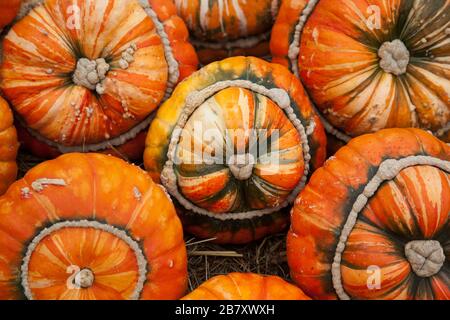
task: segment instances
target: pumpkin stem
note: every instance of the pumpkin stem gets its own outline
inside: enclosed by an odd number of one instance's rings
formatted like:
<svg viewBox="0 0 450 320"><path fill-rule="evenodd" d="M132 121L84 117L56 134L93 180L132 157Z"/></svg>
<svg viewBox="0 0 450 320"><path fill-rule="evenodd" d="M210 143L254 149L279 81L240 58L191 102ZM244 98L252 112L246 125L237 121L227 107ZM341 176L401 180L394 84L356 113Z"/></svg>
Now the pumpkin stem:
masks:
<svg viewBox="0 0 450 320"><path fill-rule="evenodd" d="M410 54L407 48L401 40L397 39L391 42L387 41L383 43L378 52L378 56L381 58L379 65L385 72L393 74L397 76L401 75L406 73L410 58Z"/></svg>
<svg viewBox="0 0 450 320"><path fill-rule="evenodd" d="M253 167L255 163L255 159L253 155L249 153L245 154L235 154L230 157L228 167L229 165L230 170L236 179L241 180L245 180L249 179L253 171Z"/></svg>
<svg viewBox="0 0 450 320"><path fill-rule="evenodd" d="M87 58L82 58L78 60L76 68L72 78L74 83L78 85L83 86L91 90L96 90L97 93L101 95L105 92L104 83L107 74L110 69L110 65L106 62L104 58L99 58L95 60L91 60ZM134 61L134 55L137 49L138 49L136 43L131 43L129 47L124 50L121 55L121 58L118 63L121 69L128 69L129 65Z"/></svg>
<svg viewBox="0 0 450 320"><path fill-rule="evenodd" d="M439 242L435 240L416 240L410 242L406 244L405 249L405 254L414 272L420 277L430 277L438 273L442 267L444 263L446 258L444 254L443 248Z"/></svg>
<svg viewBox="0 0 450 320"><path fill-rule="evenodd" d="M77 287L82 288L89 288L93 285L95 277L94 276L93 272L89 269L85 268L86 269L82 269L76 273L74 279L74 283Z"/></svg>
<svg viewBox="0 0 450 320"><path fill-rule="evenodd" d="M94 60L90 60L86 58L82 58L78 60L76 68L72 78L74 83L78 85L83 86L91 90L96 90L99 95L104 93L103 81L106 77L106 75L110 68L109 64L102 58Z"/></svg>

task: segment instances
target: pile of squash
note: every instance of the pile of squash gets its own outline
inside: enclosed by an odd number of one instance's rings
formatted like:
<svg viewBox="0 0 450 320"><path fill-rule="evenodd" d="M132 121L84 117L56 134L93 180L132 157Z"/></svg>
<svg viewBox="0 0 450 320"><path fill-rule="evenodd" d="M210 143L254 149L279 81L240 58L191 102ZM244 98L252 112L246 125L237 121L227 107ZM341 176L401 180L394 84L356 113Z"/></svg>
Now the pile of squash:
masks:
<svg viewBox="0 0 450 320"><path fill-rule="evenodd" d="M0 218L0 299L182 299L356 299L450 299L450 2L445 0L343 0L265 0L0 0ZM287 255L292 280L266 275L236 273L214 277L189 294L186 244L182 232L223 244L245 244L279 232L287 232ZM18 148L43 159L41 163L16 182Z"/></svg>

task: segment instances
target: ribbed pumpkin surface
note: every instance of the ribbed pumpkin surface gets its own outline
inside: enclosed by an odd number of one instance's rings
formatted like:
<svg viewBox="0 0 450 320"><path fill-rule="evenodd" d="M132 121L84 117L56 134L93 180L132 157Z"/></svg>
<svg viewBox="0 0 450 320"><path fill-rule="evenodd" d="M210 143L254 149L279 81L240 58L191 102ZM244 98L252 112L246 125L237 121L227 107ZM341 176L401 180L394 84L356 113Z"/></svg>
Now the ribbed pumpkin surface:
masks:
<svg viewBox="0 0 450 320"><path fill-rule="evenodd" d="M288 259L294 281L311 297L321 299L444 299L450 299L449 264L450 253L448 244L450 203L450 150L448 146L428 133L418 129L386 129L375 134L365 135L354 139L339 151L321 168L314 173L309 183L296 200L293 212L291 229L288 236Z"/></svg>
<svg viewBox="0 0 450 320"><path fill-rule="evenodd" d="M301 78L316 105L331 126L350 137L392 127L417 127L432 131L436 135L448 142L447 132L450 128L450 83L448 58L450 54L450 48L448 44L450 15L450 2L446 0L427 1L361 0L344 0L337 5L335 0L314 1L285 1L272 34L272 50L274 61L291 67ZM303 25L300 17L308 19Z"/></svg>
<svg viewBox="0 0 450 320"><path fill-rule="evenodd" d="M145 172L114 157L98 154L82 154L72 153L50 161L44 162L29 171L24 178L16 182L0 200L0 299L55 299L98 300L111 299L115 300L130 299L178 299L184 294L187 284L187 266L186 251L181 225L171 201L161 186L155 184Z"/></svg>
<svg viewBox="0 0 450 320"><path fill-rule="evenodd" d="M34 9L10 30L4 41L3 48L4 62L0 70L2 91L20 116L22 125L37 139L61 152L86 151L97 151L122 145L134 138L148 125L150 115L170 92L171 86L196 69L197 60L192 48L186 42L188 34L183 22L176 14L174 5L168 1L159 0L149 1L147 10L152 10L154 17L149 16L137 0L80 1L75 7L70 0L49 0Z"/></svg>
<svg viewBox="0 0 450 320"><path fill-rule="evenodd" d="M16 179L18 168L16 161L17 152L19 147L16 130L13 124L13 115L6 101L0 97L0 196L4 193L12 182Z"/></svg>
<svg viewBox="0 0 450 320"><path fill-rule="evenodd" d="M187 230L200 237L215 237L217 242L248 242L285 228L288 217L289 205L303 186L310 171L322 164L325 156L325 138L323 129L299 81L284 68L256 58L235 57L208 65L181 83L176 89L172 97L163 104L149 130L144 158L146 168L156 181L161 180L179 204L179 211Z"/></svg>
<svg viewBox="0 0 450 320"><path fill-rule="evenodd" d="M177 152L180 163L176 167L178 183L182 193L191 201L201 207L215 213L262 209L268 206L275 206L286 198L299 182L303 174L304 166L301 142L299 134L282 110L266 97L241 88L232 87L221 91L210 98L194 112L187 122L180 139ZM227 148L233 148L231 141L235 141L234 147L243 151L253 147L250 135L252 129L266 129L266 136L260 136L258 143L264 144L260 139L270 139L272 132L279 131L278 150L270 149L265 153L260 155L260 161L256 163L251 176L245 180L236 179L227 163L227 151L234 154L234 150L227 150ZM205 119L209 119L203 128L208 131L208 125L218 129L223 135L216 138L217 148L223 154L203 158L200 164L192 164L190 160L195 158L195 148L191 148L191 142L196 138L191 136L196 123L202 123ZM280 166L271 163L269 157L278 157L282 158ZM208 164L214 161L219 155L223 164ZM208 144L203 140L202 150L208 148Z"/></svg>
<svg viewBox="0 0 450 320"><path fill-rule="evenodd" d="M269 55L269 41L271 29L278 10L279 0L220 0L216 1L200 0L175 0L179 15L184 20L188 27L201 62L205 64L232 56L253 56L264 57Z"/></svg>
<svg viewBox="0 0 450 320"><path fill-rule="evenodd" d="M202 285L186 296L181 300L311 300L300 289L275 276L265 276L257 274L245 273L233 273L226 275L216 276L202 284Z"/></svg>

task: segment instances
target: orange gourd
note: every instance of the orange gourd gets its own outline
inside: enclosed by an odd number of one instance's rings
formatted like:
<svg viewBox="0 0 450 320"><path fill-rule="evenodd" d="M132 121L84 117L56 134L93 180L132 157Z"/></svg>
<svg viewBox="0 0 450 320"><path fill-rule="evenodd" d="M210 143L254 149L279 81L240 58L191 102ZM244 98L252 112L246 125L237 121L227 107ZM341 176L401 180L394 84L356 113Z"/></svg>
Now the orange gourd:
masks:
<svg viewBox="0 0 450 320"><path fill-rule="evenodd" d="M143 151L143 133L152 119L152 114L169 95L176 84L196 69L198 62L193 47L187 42L188 32L182 20L177 16L174 4L168 0L109 0L102 2L92 0L80 1L75 4L70 0L48 0L36 7L12 27L3 42L3 63L0 69L0 86L12 107L17 113L20 124L27 133L21 134L24 145L36 153L46 154L50 157L56 154L71 152L106 152L127 157L141 156Z"/></svg>
<svg viewBox="0 0 450 320"><path fill-rule="evenodd" d="M115 157L99 154L86 154L72 153L40 164L28 172L24 178L14 183L0 200L0 299L72 299L76 300L107 299L178 299L185 293L187 282L187 257L181 224L170 199L163 188L153 182L146 172Z"/></svg>
<svg viewBox="0 0 450 320"><path fill-rule="evenodd" d="M16 16L20 8L21 4L21 0L0 0L0 30L6 26L13 21L13 20Z"/></svg>
<svg viewBox="0 0 450 320"><path fill-rule="evenodd" d="M192 292L181 300L311 300L300 289L276 276L266 276L257 274L245 273L230 273L232 274L216 276L205 282Z"/></svg>
<svg viewBox="0 0 450 320"><path fill-rule="evenodd" d="M6 101L0 97L0 196L4 193L12 182L14 182L17 176L18 168L16 161L17 152L19 147L16 130L13 124L13 115Z"/></svg>
<svg viewBox="0 0 450 320"><path fill-rule="evenodd" d="M313 101L322 114L328 132L347 142L353 137L385 128L406 127L416 127L431 131L442 140L449 142L450 120L450 80L448 62L450 48L448 44L450 16L450 2L445 0L430 1L362 0L337 1L333 0L285 0L282 5L272 32L271 50L274 62L288 66L304 83Z"/></svg>
<svg viewBox="0 0 450 320"><path fill-rule="evenodd" d="M213 1L203 0L175 0L179 15L183 18L188 27L201 62L205 64L232 56L251 56L264 57L269 55L269 41L271 29L278 10L279 0L217 0Z"/></svg>
<svg viewBox="0 0 450 320"><path fill-rule="evenodd" d="M149 129L144 156L145 167L154 179L162 182L177 201L180 215L187 230L201 238L214 238L217 243L245 243L285 229L289 218L289 206L304 185L311 171L321 166L325 157L325 136L323 128L300 83L286 68L252 57L233 57L208 65L179 84L171 97L162 105Z"/></svg>
<svg viewBox="0 0 450 320"><path fill-rule="evenodd" d="M386 129L374 134L369 134L353 139L314 173L308 184L298 197L293 208L291 228L287 239L287 254L293 280L310 296L317 299L450 299L449 261L450 257L449 245L450 183L450 147L427 132L417 129Z"/></svg>

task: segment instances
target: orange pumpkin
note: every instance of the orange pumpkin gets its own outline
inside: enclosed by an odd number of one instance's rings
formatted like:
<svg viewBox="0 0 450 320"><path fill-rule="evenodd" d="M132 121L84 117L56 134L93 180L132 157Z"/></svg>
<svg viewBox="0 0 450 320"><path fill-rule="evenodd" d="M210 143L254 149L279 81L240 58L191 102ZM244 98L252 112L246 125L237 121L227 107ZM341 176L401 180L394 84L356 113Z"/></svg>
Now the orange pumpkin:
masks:
<svg viewBox="0 0 450 320"><path fill-rule="evenodd" d="M450 279L449 275L450 249L449 244L450 226L449 222L450 206L450 147L427 132L417 129L386 129L374 134L367 134L352 140L314 173L308 184L296 200L292 215L292 223L287 242L288 261L294 281L312 298L323 299L450 299Z"/></svg>
<svg viewBox="0 0 450 320"><path fill-rule="evenodd" d="M0 196L4 193L12 182L14 182L17 176L18 168L16 161L17 152L19 146L17 138L16 130L13 125L13 115L8 105L4 99L0 97Z"/></svg>
<svg viewBox="0 0 450 320"><path fill-rule="evenodd" d="M214 277L205 282L192 292L181 300L311 300L300 289L276 276L265 276L257 274L245 273L232 273L227 275L222 275Z"/></svg>
<svg viewBox="0 0 450 320"><path fill-rule="evenodd" d="M48 154L76 152L102 151L108 149L110 153L127 144L133 144L132 153L142 155L144 144L131 142L146 129L152 118L152 113L170 94L175 84L194 71L198 62L194 50L187 41L188 32L182 20L177 16L174 4L168 0L139 1L135 0L80 1L75 4L70 0L48 0L32 10L28 15L13 26L4 40L4 60L0 70L1 88L17 114L21 124L29 133L23 136L25 146L34 147L37 140L47 145ZM37 153L43 151L32 149Z"/></svg>
<svg viewBox="0 0 450 320"><path fill-rule="evenodd" d="M179 15L184 19L190 31L192 37L192 41L196 48L201 62L205 64L232 56L237 56L242 55L263 57L269 55L269 44L270 32L275 18L278 11L279 0L218 0L214 1L202 0L175 0Z"/></svg>
<svg viewBox="0 0 450 320"><path fill-rule="evenodd" d="M216 242L227 243L245 243L284 229L287 225L289 206L304 185L310 172L322 165L325 157L325 136L323 128L300 83L286 68L252 57L234 57L208 65L178 85L171 98L162 105L149 129L144 156L145 167L156 181L160 179L179 204L179 212L188 231L202 238L216 237Z"/></svg>
<svg viewBox="0 0 450 320"><path fill-rule="evenodd" d="M21 4L21 0L0 0L0 33L2 28L11 23L16 16L20 8Z"/></svg>
<svg viewBox="0 0 450 320"><path fill-rule="evenodd" d="M32 169L20 180L13 184L0 201L0 299L162 299L178 299L185 293L187 282L187 260L182 228L170 199L161 186L154 183L144 171L117 158L99 154L83 154L71 153L43 163Z"/></svg>
<svg viewBox="0 0 450 320"><path fill-rule="evenodd" d="M450 2L446 0L427 1L365 0L343 0L337 6L335 0L284 0L272 34L271 50L274 57L273 61L290 67L303 81L312 99L324 118L324 123L329 132L346 141L356 136L385 128L404 127L416 127L429 130L444 141L449 142L450 118L450 76L447 59L450 54L449 38Z"/></svg>

